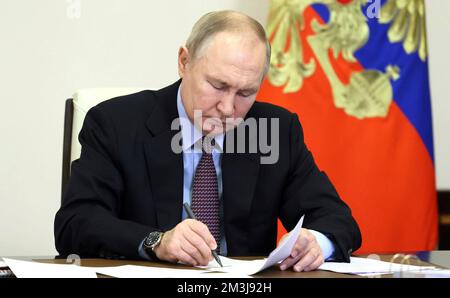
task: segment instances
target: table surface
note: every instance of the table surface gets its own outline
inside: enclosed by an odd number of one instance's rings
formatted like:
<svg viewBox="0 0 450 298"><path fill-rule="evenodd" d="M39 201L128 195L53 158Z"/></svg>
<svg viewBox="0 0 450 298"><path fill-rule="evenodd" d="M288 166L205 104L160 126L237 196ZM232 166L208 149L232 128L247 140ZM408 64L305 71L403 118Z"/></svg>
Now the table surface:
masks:
<svg viewBox="0 0 450 298"><path fill-rule="evenodd" d="M276 267L271 267L253 276L253 277L264 278L361 278L360 276L330 272L326 271L318 270L310 272L295 272L291 270L281 271ZM131 260L90 259L80 259L80 266L98 267L102 267L128 265L133 265L170 268L186 268L193 269L190 267L176 264L172 264L161 262L154 262ZM443 268L450 268L450 251L425 251L412 254L418 257L418 259L410 259L410 265L434 265ZM67 260L56 257L12 257L16 259L31 260L39 262L57 264L65 264ZM393 254L384 254L382 255L371 255L378 257L384 261L391 261L395 255ZM389 278L393 275L382 275L381 278ZM255 259L250 257L240 257L239 259ZM397 258L395 262L400 262L402 258ZM367 255L363 255L359 257L367 257Z"/></svg>

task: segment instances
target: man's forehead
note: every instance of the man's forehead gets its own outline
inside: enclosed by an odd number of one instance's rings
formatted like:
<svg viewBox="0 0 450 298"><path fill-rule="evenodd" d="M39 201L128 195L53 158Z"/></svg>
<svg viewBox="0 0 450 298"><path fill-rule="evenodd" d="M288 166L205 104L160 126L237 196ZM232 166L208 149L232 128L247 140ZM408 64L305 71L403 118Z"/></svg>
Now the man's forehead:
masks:
<svg viewBox="0 0 450 298"><path fill-rule="evenodd" d="M265 58L266 51L265 44L253 33L237 32L219 32L207 42L203 51L205 55L225 57L234 57L238 54L245 58L245 61L251 61L251 58Z"/></svg>
<svg viewBox="0 0 450 298"><path fill-rule="evenodd" d="M204 73L206 77L219 83L223 83L232 86L238 86L241 88L258 88L262 80L264 68L264 63L244 63L240 64L235 60L221 59L221 57L216 57L205 55L204 57Z"/></svg>

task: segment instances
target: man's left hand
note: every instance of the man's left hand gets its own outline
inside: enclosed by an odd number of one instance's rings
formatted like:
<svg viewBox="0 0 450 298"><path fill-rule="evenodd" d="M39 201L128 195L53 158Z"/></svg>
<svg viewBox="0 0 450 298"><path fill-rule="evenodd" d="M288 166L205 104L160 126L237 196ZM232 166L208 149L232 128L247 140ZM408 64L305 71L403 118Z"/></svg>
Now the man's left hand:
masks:
<svg viewBox="0 0 450 298"><path fill-rule="evenodd" d="M293 248L290 256L283 261L280 265L280 269L283 270L293 267L293 270L297 272L306 271L312 271L316 269L324 263L324 257L321 249L317 241L315 236L307 229L302 228L299 235Z"/></svg>

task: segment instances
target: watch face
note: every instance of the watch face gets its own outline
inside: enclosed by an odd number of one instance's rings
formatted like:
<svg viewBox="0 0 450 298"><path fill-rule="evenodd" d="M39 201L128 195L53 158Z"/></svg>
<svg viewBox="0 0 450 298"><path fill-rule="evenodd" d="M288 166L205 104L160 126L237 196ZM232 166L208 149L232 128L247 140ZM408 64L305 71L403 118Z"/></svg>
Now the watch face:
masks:
<svg viewBox="0 0 450 298"><path fill-rule="evenodd" d="M161 234L160 232L151 232L148 236L145 241L145 245L149 247L151 247L153 246L159 241Z"/></svg>

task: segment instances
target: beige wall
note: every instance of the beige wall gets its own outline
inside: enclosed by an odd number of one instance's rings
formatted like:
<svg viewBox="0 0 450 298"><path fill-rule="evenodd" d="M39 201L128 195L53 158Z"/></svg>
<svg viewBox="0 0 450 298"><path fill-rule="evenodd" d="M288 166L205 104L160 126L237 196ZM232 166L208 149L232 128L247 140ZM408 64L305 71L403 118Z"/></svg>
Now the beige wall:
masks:
<svg viewBox="0 0 450 298"><path fill-rule="evenodd" d="M53 219L60 203L60 184L63 116L64 100L75 90L82 87L103 87L163 86L177 79L176 60L178 46L183 43L194 21L206 11L221 9L237 9L252 15L265 24L269 0L166 0L162 1L138 0L81 0L81 14L79 18L68 18L67 9L71 1L61 0L1 0L0 5L0 140L0 255L55 255L53 236ZM450 23L447 16L450 11L450 0L431 0L429 4L430 30L430 43L436 152L438 176L438 186L450 189L450 141L449 137L450 85L446 78L450 77L450 61L446 56L450 51L450 42L444 38L450 36Z"/></svg>

